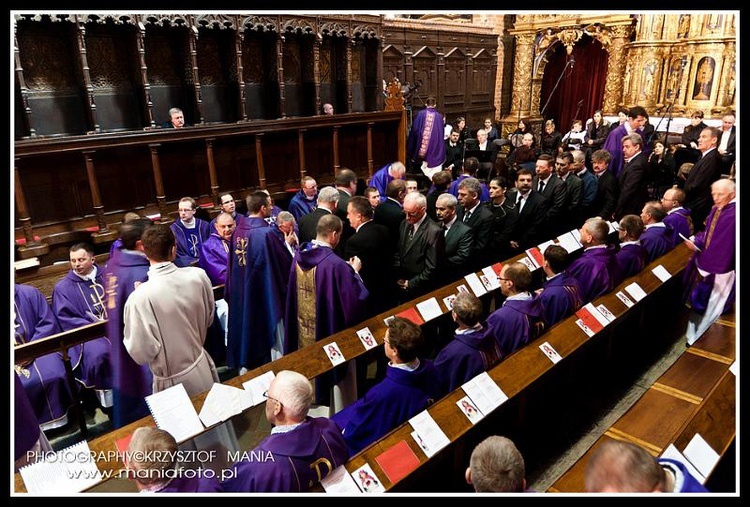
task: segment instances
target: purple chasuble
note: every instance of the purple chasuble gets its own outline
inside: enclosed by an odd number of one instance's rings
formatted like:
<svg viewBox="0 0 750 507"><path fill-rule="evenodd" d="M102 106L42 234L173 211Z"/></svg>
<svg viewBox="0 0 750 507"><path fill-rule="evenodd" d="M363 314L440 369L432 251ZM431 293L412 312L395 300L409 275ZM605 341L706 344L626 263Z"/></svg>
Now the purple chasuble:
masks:
<svg viewBox="0 0 750 507"><path fill-rule="evenodd" d="M407 141L407 151L411 159L418 162L425 161L427 162L428 167L434 167L441 166L445 160L444 121L443 116L433 108L429 107L419 111L413 121Z"/></svg>
<svg viewBox="0 0 750 507"><path fill-rule="evenodd" d="M570 275L577 279L581 288L581 295L584 304L592 301L596 298L612 290L615 286L622 279L615 256L615 249L612 245L604 248L591 248L584 250L580 257L573 261L567 270Z"/></svg>
<svg viewBox="0 0 750 507"><path fill-rule="evenodd" d="M188 266L199 259L202 242L206 240L211 234L211 229L208 222L199 218L194 218L195 222L195 227L191 229L186 228L180 219L170 224L170 228L173 232L175 237L177 250L177 257L173 262L179 267L183 267Z"/></svg>
<svg viewBox="0 0 750 507"><path fill-rule="evenodd" d="M273 492L278 493L307 491L338 466L345 464L349 456L339 425L325 417L315 418L307 417L300 425L288 432L272 434L266 438L253 450L245 452L243 458L232 466L233 477L221 483L225 492Z"/></svg>
<svg viewBox="0 0 750 507"><path fill-rule="evenodd" d="M198 264L206 273L211 281L212 286L223 285L226 281L226 275L229 251L230 246L228 241L226 241L216 233L212 233L206 241L204 241L201 247L201 253Z"/></svg>
<svg viewBox="0 0 750 507"><path fill-rule="evenodd" d="M291 261L291 257L278 236L263 218L249 217L234 230L230 247L224 299L228 302L229 311L227 341L227 365L232 368L246 367L251 369L270 361L270 350L276 339L276 331L283 318Z"/></svg>
<svg viewBox="0 0 750 507"><path fill-rule="evenodd" d="M537 296L527 300L513 299L506 299L502 306L491 314L487 320L487 334L495 339L498 345L503 359L518 349L524 346L538 337L544 329L544 313L542 304Z"/></svg>
<svg viewBox="0 0 750 507"><path fill-rule="evenodd" d="M582 299L580 286L576 279L564 271L551 279L544 282L542 291L538 296L544 309L545 324L547 329L580 309L583 303Z"/></svg>
<svg viewBox="0 0 750 507"><path fill-rule="evenodd" d="M111 341L110 358L112 369L113 391L113 408L111 417L114 427L118 428L150 414L149 410L144 400L145 396L152 393L152 375L147 365L137 365L125 348L123 341L124 335L124 307L128 297L139 284L147 280L150 263L145 256L128 250L121 250L116 259L111 259L107 266L104 279L107 296L108 319L107 324L107 335Z"/></svg>
<svg viewBox="0 0 750 507"><path fill-rule="evenodd" d="M456 334L453 340L446 345L438 354L434 361L434 365L440 376L441 380L442 394L446 394L456 389L466 382L480 373L489 369L499 362L500 356L500 351L493 337L485 334L485 329L481 328L461 334Z"/></svg>
<svg viewBox="0 0 750 507"><path fill-rule="evenodd" d="M32 363L16 368L19 378L35 412L39 424L52 422L65 416L69 408L73 405L72 394L68 383L64 364L59 353L53 353L37 358ZM16 344L26 343L61 332L59 325L43 294L36 288L15 283L14 288L14 339Z"/></svg>

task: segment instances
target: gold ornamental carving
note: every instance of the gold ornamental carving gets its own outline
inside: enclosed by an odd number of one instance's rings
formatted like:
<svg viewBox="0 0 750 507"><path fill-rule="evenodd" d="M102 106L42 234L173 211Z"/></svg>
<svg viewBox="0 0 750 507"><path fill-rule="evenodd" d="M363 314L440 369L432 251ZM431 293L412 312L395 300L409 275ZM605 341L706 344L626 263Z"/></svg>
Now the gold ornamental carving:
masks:
<svg viewBox="0 0 750 507"><path fill-rule="evenodd" d="M607 48L608 56L608 66L603 103L603 110L606 115L611 115L615 114L623 99L624 86L629 79L629 75L626 72L626 66L628 57L626 47L629 41L629 37L632 30L632 26L617 25L610 28L611 38L611 42Z"/></svg>
<svg viewBox="0 0 750 507"><path fill-rule="evenodd" d="M512 114L516 114L520 112L526 112L530 110L530 104L524 103L523 99L530 96L534 49L533 45L535 37L531 34L518 34L516 37L517 46L516 44L513 86L512 103Z"/></svg>

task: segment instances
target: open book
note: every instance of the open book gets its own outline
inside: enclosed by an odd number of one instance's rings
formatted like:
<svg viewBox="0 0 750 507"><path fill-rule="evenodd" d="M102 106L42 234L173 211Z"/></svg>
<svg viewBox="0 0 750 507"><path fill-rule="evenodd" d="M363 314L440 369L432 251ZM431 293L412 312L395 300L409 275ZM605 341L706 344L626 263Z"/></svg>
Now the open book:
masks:
<svg viewBox="0 0 750 507"><path fill-rule="evenodd" d="M202 432L204 427L183 385L178 384L163 391L144 397L146 402L158 427L168 432L180 443Z"/></svg>

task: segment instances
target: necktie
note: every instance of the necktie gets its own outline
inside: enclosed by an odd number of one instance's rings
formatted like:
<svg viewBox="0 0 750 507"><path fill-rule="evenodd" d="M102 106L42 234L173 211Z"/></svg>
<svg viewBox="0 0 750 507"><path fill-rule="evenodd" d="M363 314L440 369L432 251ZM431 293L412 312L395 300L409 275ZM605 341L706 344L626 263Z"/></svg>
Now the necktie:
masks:
<svg viewBox="0 0 750 507"><path fill-rule="evenodd" d="M413 239L415 231L415 227L413 226L409 226L408 237L409 240Z"/></svg>
<svg viewBox="0 0 750 507"><path fill-rule="evenodd" d="M543 190L545 185L544 181L541 181L540 179L539 186L539 190L537 190L541 193Z"/></svg>
<svg viewBox="0 0 750 507"><path fill-rule="evenodd" d="M471 211L467 211L464 216L464 220L462 221L467 222L470 218L472 213Z"/></svg>

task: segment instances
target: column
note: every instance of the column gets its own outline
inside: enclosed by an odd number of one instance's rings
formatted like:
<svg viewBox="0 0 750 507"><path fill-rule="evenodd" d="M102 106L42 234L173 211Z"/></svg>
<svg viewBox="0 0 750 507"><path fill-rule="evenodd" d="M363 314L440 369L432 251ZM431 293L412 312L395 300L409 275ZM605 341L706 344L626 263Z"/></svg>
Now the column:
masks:
<svg viewBox="0 0 750 507"><path fill-rule="evenodd" d="M160 223L164 224L173 222L172 221L168 214L164 189L160 166L160 162L158 152L159 143L149 144L150 154L151 152L152 168L156 192L157 205L161 216Z"/></svg>
<svg viewBox="0 0 750 507"><path fill-rule="evenodd" d="M95 152L94 150L87 150L82 152L85 159L86 168L88 181L92 197L92 203L94 212L97 219L99 230L91 235L96 244L105 240L115 239L117 233L109 230L104 217L103 208L93 156Z"/></svg>
<svg viewBox="0 0 750 507"><path fill-rule="evenodd" d="M77 40L77 44L79 52L79 62L86 91L86 96L88 104L88 125L93 129L87 133L97 133L101 131L100 127L97 120L96 111L96 107L93 90L93 85L91 80L89 67L87 61L87 57L85 43L85 25L80 16L76 14Z"/></svg>
<svg viewBox="0 0 750 507"><path fill-rule="evenodd" d="M198 71L197 58L197 51L196 47L198 35L198 29L196 26L192 26L188 34L191 66L191 72L193 83L196 107L196 112L198 116L198 124L204 124L204 119L202 111L202 94Z"/></svg>
<svg viewBox="0 0 750 507"><path fill-rule="evenodd" d="M153 103L150 91L150 84L148 80L147 68L145 58L145 47L144 43L145 33L145 25L140 21L137 22L136 39L140 71L141 84L143 88L143 99L146 106L146 116L149 127L154 128L156 124L153 118Z"/></svg>
<svg viewBox="0 0 750 507"><path fill-rule="evenodd" d="M629 42L629 36L632 30L632 26L622 25L611 27L611 42L606 49L608 53L608 66L603 103L603 111L605 115L615 115L623 100L623 93L625 84L622 78L625 74L627 62L627 54L626 47Z"/></svg>

